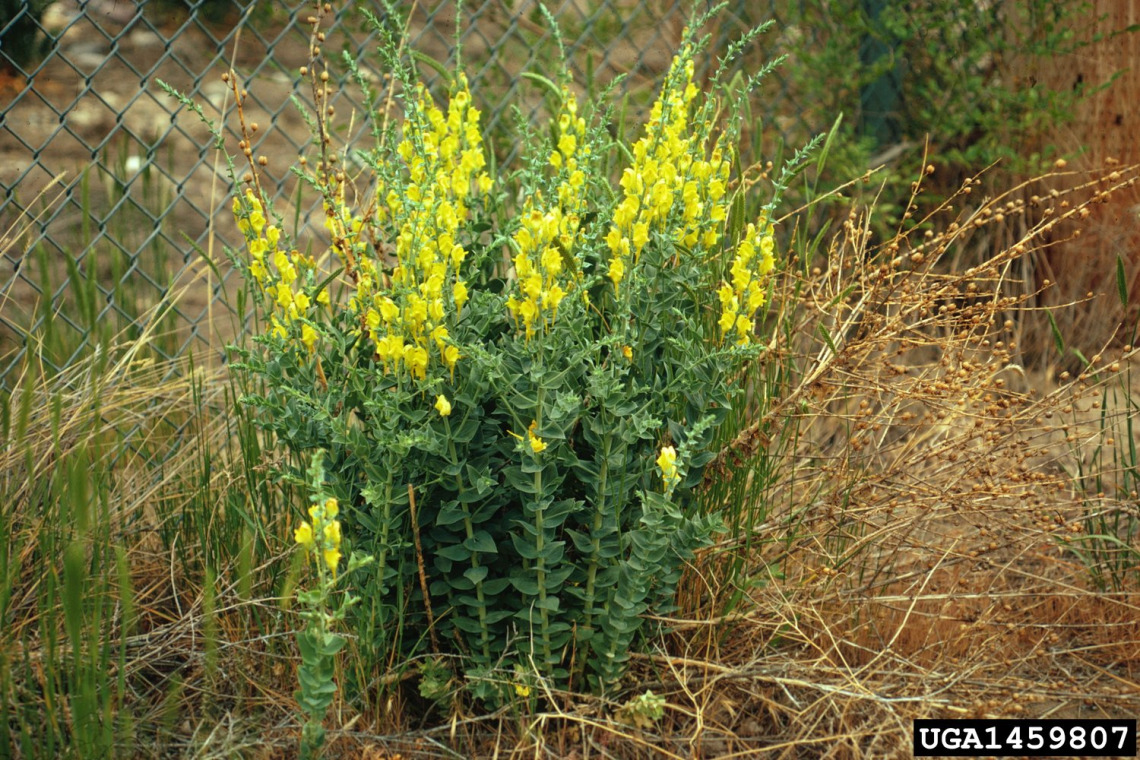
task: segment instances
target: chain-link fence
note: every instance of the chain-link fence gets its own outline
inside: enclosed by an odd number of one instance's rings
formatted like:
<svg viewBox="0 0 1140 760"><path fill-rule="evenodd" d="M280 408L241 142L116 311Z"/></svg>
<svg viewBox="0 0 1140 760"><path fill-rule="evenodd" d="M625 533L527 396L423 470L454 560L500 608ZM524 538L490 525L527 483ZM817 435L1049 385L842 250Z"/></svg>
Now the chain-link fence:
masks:
<svg viewBox="0 0 1140 760"><path fill-rule="evenodd" d="M232 309L238 279L222 253L234 234L228 212L231 182L202 122L159 86L164 81L202 105L207 117L232 129L232 101L219 75L232 65L251 94L246 116L259 123L257 154L269 156L268 179L276 181L276 194L296 201L288 168L309 143L309 131L290 94L308 102L298 69L308 61L311 3L274 3L255 9L246 21L226 3L135 2L128 0L28 3L0 22L0 65L5 106L0 122L0 231L5 231L0 268L0 386L29 351L46 369L64 368L95 339L147 337L151 348L164 358L218 350L242 325ZM500 127L542 109L542 88L520 76L526 70L548 75L557 70L557 47L550 25L535 0L488 0L465 3L458 35L453 1L401 6L411 48L445 64L453 62L457 39L497 159L509 163L517 149L494 136L511 132ZM673 54L689 14L688 4L672 0L562 0L548 5L558 23L578 86L596 91L623 74L618 93L626 98L624 118L638 120ZM327 34L326 55L346 51L381 83L375 33L360 10L384 16L382 3L337 3ZM775 2L736 1L716 18L712 51L724 50L725 41L780 11ZM350 86L336 103L344 142L360 135L359 102ZM777 76L766 91L765 115L798 112L780 100L786 91ZM799 117L770 122L807 133ZM306 223L314 208L299 206L295 218ZM431 66L420 66L428 80L436 75ZM766 44L779 44L779 31Z"/></svg>

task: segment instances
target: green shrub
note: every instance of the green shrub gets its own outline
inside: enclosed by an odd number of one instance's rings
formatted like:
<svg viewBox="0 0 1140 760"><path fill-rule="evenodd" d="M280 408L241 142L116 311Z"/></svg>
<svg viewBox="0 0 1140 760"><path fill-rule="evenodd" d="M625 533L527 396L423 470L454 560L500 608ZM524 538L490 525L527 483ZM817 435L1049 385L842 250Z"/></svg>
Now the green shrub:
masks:
<svg viewBox="0 0 1140 760"><path fill-rule="evenodd" d="M743 367L761 355L755 332L766 308L776 245L767 209L748 222L742 192L750 177L732 177L738 106L701 93L692 78L701 20L693 21L665 80L644 135L630 146L611 137L602 110L579 105L564 65L559 83L543 79L560 105L546 132L521 131L528 155L515 177L486 164L479 121L463 73L453 75L446 106L439 107L398 52L395 35L374 22L390 42L379 51L398 82L402 119L372 110L376 146L357 155L371 176L352 180L329 140L329 78L319 61L306 69L319 113L312 115L319 155L296 169L311 190L323 196L331 245L328 255L312 256L298 250L319 247L290 237L259 186L259 160L246 150L251 170L232 207L247 246L240 260L267 330L236 365L269 390L243 399L295 456L300 483L305 451L325 450L326 492L339 503L345 544L375 557L375 563L356 575L361 602L354 612L361 651L372 664L400 668L429 651L458 660L475 696L493 703L529 695L531 683L609 691L617 684L640 637L652 631L645 613L668 614L686 563L721 529L719 518L698 509L694 497L717 427L733 405ZM628 161L615 184L606 166ZM758 30L754 30L728 52L732 58ZM760 76L736 91L745 98Z"/></svg>
<svg viewBox="0 0 1140 760"><path fill-rule="evenodd" d="M963 180L996 163L1003 169L988 178L1000 185L1008 174L1039 172L1042 155L1056 150L1047 143L1051 129L1070 118L1075 104L1099 83L1077 81L1055 88L1034 79L1039 70L1085 46L1081 30L1096 21L1089 4L1048 0L978 4L975 0L927 0L915 3L862 0L838 3L813 1L798 6L795 14L784 18L797 66L789 68L793 91L822 114L844 114L839 136L831 150L828 184L837 185L883 164L889 168L868 186L882 213L879 232L888 237L902 220L914 180L922 175L926 163L934 161L939 171L922 182L927 200L916 199L912 217L918 219L960 188Z"/></svg>

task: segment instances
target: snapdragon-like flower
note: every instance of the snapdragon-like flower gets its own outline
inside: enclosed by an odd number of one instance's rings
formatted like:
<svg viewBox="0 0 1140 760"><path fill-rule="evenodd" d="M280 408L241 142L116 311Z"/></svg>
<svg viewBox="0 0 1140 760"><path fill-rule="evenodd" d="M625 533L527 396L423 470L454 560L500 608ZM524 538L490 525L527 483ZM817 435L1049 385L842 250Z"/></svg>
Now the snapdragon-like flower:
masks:
<svg viewBox="0 0 1140 760"><path fill-rule="evenodd" d="M294 532L295 541L305 552L324 564L335 578L341 556L341 524L336 518L339 512L337 500L332 497L312 505L309 509L310 522L303 522Z"/></svg>
<svg viewBox="0 0 1140 760"><path fill-rule="evenodd" d="M538 454L542 452L547 448L547 444L540 438L536 435L535 431L537 428L537 421L532 421L529 425L526 438L510 430L506 431L515 438L521 441L526 441L529 445L533 453Z"/></svg>
<svg viewBox="0 0 1140 760"><path fill-rule="evenodd" d="M774 267L774 253L775 247L774 226L762 216L758 224L749 223L735 253L729 272L731 282L723 282L717 292L721 307L721 315L718 321L722 340L735 331L737 345L746 345L751 342L753 331L753 318L756 312L766 302L767 279Z"/></svg>
<svg viewBox="0 0 1140 760"><path fill-rule="evenodd" d="M532 422L528 429L528 441L534 454L539 454L547 448L547 444L543 441L534 433L537 426L537 422Z"/></svg>
<svg viewBox="0 0 1140 760"><path fill-rule="evenodd" d="M452 406L448 399L443 395L438 395L434 406L439 413L441 417L446 417L450 415L452 410Z"/></svg>
<svg viewBox="0 0 1140 760"><path fill-rule="evenodd" d="M680 480L680 476L676 464L676 452L673 446L664 446L661 450L660 454L656 461L667 489L676 485Z"/></svg>

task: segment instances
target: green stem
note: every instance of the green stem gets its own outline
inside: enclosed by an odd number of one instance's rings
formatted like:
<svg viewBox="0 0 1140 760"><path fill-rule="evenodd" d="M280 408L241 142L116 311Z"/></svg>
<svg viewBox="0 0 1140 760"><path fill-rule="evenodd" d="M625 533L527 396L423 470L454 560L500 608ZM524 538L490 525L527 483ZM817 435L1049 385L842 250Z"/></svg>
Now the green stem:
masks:
<svg viewBox="0 0 1140 760"><path fill-rule="evenodd" d="M489 663L491 659L490 649L489 628L486 618L486 605L482 580L474 583L478 605L478 614L480 625L480 644L485 661ZM469 507L462 499L464 487L461 475L457 472L455 477L457 492L464 517L463 522L466 538L471 539L475 535ZM449 419L444 417L445 427L448 439L450 462L453 466L457 465L458 458L451 432ZM471 567L477 570L480 566L478 551L471 551Z"/></svg>
<svg viewBox="0 0 1140 760"><path fill-rule="evenodd" d="M600 533L603 526L608 480L608 469L612 440L612 436L608 433L603 440L602 457L599 476L599 485L597 490L592 531L591 548L588 566L585 600L585 610L584 631L587 635L593 633L593 621L595 604L596 578L599 563L600 545ZM585 657L581 662L585 665Z"/></svg>
<svg viewBox="0 0 1140 760"><path fill-rule="evenodd" d="M383 611L384 600L387 596L387 590L385 580L389 550L389 544L393 479L392 473L396 471L395 467L389 464L383 499L379 554L377 564L378 592L378 598L373 601L372 608L374 612L378 604ZM387 628L384 624L388 621L381 620L381 628Z"/></svg>
<svg viewBox="0 0 1140 760"><path fill-rule="evenodd" d="M552 664L552 656L549 632L549 614L546 604L547 600L546 583L546 564L544 555L545 543L545 533L542 479L542 469L540 468L534 473L534 486L536 499L535 516L536 540L536 568L540 613L540 634L543 658L543 664L548 667ZM536 375L539 381L535 418L536 428L541 427L541 415L543 400L542 374L541 367Z"/></svg>
<svg viewBox="0 0 1140 760"><path fill-rule="evenodd" d="M540 631L544 660L544 664L549 665L552 661L549 633L549 613L546 606L546 573L544 553L545 543L544 511L541 499L541 471L535 473L535 488L540 500L535 510L536 542L537 556L536 565L541 621Z"/></svg>

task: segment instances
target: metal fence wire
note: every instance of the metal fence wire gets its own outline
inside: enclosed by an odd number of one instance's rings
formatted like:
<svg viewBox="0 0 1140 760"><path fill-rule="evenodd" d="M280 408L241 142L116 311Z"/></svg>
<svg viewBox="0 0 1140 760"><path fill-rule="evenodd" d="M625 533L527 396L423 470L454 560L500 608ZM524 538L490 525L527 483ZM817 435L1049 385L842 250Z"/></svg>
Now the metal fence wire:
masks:
<svg viewBox="0 0 1140 760"><path fill-rule="evenodd" d="M29 353L50 372L68 366L102 332L117 337L148 336L151 348L164 359L216 351L244 327L232 307L240 279L230 266L205 267L204 258L224 263L223 247L237 242L229 214L231 182L202 122L159 86L160 79L201 104L207 116L226 127L231 152L237 144L231 100L219 75L233 66L249 93L246 116L260 124L254 151L270 158L266 181L287 204L298 203L289 167L305 151L311 136L290 94L308 100L298 69L307 62L311 2L260 3L243 23L239 11L217 0L180 5L175 1L88 0L50 3L32 0L0 24L0 173L0 388ZM577 85L596 89L625 74L616 94L627 97L625 118L637 120L650 103L688 19L689 4L671 0L561 0L547 3L558 22ZM459 36L463 60L496 156L509 163L517 149L503 140L517 114L527 119L542 109L542 91L521 72L554 73L558 53L549 24L534 0L469 0L463 5ZM408 24L410 47L446 64L451 59L456 37L455 3L446 1L396 4ZM378 2L338 2L326 31L330 54L343 49L379 78L376 35L359 11L385 14ZM733 0L714 25L711 51L723 51L726 41L768 17L777 20L760 56L774 55L788 34L779 21L788 11L775 0ZM792 141L821 128L792 103L779 70L765 87L760 117ZM345 87L335 102L345 144L361 135L359 100L352 87ZM297 206L301 224L322 219L314 206ZM428 82L438 74L423 66Z"/></svg>

